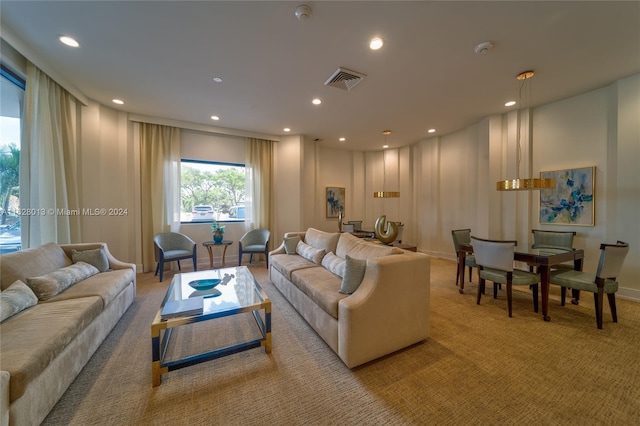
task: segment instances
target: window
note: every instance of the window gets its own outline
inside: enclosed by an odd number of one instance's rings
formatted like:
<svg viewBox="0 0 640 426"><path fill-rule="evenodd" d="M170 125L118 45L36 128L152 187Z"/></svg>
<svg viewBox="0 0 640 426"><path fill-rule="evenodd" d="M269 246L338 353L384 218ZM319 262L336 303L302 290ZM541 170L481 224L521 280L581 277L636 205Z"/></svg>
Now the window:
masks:
<svg viewBox="0 0 640 426"><path fill-rule="evenodd" d="M201 161L182 159L181 164L181 222L210 222L214 219L220 221L244 221L245 181L245 168L243 164L237 164Z"/></svg>
<svg viewBox="0 0 640 426"><path fill-rule="evenodd" d="M3 64L0 67L0 254L21 250L21 234L19 210L19 187L20 143L21 115L24 96L25 81Z"/></svg>

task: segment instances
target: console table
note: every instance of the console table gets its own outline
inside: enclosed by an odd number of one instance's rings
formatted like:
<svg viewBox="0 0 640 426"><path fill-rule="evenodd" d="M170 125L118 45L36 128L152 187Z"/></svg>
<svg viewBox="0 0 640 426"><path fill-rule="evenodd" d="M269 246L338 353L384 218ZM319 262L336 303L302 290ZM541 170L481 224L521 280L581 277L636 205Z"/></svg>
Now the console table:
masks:
<svg viewBox="0 0 640 426"><path fill-rule="evenodd" d="M225 259L227 247L233 244L233 241L229 240L225 240L220 243L216 243L213 241L206 241L201 244L207 249L209 256L210 264L210 268L213 268L213 247L223 247L222 260L222 266L226 265Z"/></svg>

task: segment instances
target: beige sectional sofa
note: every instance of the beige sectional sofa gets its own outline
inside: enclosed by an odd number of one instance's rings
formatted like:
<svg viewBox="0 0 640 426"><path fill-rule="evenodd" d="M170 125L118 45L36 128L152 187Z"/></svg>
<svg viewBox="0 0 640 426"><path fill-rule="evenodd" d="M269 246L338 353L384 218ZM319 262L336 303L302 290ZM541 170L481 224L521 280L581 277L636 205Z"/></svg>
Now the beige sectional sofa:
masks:
<svg viewBox="0 0 640 426"><path fill-rule="evenodd" d="M426 339L429 335L430 273L430 258L426 255L362 240L348 233L329 233L310 228L305 232L288 232L280 247L269 253L270 278L273 283L299 313L348 367L352 368ZM359 285L351 295L339 292L352 285L358 264L365 269Z"/></svg>
<svg viewBox="0 0 640 426"><path fill-rule="evenodd" d="M136 293L136 265L121 262L113 257L104 243L96 243L61 245L50 243L41 246L0 256L0 294L4 318L0 326L0 425L37 425L43 420L132 303ZM11 303L10 294L18 294L17 313L13 313Z"/></svg>

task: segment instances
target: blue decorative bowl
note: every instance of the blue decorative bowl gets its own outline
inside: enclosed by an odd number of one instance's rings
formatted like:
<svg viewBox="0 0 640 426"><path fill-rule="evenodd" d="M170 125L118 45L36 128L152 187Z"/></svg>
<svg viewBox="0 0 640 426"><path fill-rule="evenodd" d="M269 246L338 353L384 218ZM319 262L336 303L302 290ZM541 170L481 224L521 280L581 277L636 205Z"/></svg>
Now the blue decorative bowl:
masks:
<svg viewBox="0 0 640 426"><path fill-rule="evenodd" d="M195 280L188 283L191 287L197 290L206 290L214 288L217 285L221 282L221 279L216 278L214 279L207 279Z"/></svg>

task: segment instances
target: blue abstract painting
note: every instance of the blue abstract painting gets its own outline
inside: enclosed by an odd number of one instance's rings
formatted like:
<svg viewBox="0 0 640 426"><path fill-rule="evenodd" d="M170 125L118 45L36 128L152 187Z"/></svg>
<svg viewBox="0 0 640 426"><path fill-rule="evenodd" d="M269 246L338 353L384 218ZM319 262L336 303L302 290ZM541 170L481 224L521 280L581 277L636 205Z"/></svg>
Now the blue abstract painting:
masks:
<svg viewBox="0 0 640 426"><path fill-rule="evenodd" d="M546 172L540 172L540 178L554 178L556 182L556 188L552 189L540 190L540 204L539 223L544 224L554 224L571 225L594 226L594 167L581 168Z"/></svg>

